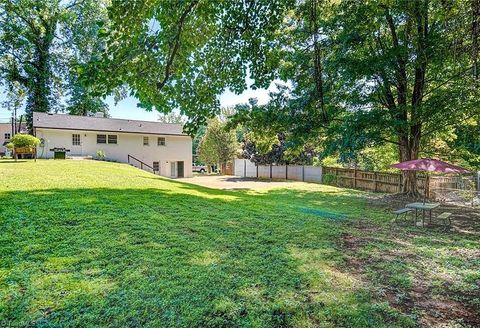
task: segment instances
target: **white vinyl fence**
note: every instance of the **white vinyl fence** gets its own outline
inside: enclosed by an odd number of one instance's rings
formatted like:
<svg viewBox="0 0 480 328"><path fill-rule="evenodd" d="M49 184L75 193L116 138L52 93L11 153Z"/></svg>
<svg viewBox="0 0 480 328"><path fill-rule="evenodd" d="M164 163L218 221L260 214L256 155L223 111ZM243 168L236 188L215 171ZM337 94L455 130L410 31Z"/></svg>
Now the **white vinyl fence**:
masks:
<svg viewBox="0 0 480 328"><path fill-rule="evenodd" d="M277 179L283 179L301 181L322 183L322 168L317 166L287 165L257 165L249 160L243 159L235 159L234 166L234 171L236 176L254 178Z"/></svg>

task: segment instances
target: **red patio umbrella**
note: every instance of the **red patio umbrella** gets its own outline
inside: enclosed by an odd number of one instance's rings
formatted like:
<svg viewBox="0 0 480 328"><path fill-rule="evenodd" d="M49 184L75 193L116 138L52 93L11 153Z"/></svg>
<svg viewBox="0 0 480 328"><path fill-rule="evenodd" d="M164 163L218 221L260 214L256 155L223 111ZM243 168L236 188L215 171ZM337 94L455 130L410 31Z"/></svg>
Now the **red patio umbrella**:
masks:
<svg viewBox="0 0 480 328"><path fill-rule="evenodd" d="M414 171L437 172L448 173L461 174L470 173L470 171L464 168L454 165L438 160L427 158L426 159L422 159L406 161L391 165L391 167L406 171ZM427 189L425 185L425 187L424 204L425 202L426 195Z"/></svg>

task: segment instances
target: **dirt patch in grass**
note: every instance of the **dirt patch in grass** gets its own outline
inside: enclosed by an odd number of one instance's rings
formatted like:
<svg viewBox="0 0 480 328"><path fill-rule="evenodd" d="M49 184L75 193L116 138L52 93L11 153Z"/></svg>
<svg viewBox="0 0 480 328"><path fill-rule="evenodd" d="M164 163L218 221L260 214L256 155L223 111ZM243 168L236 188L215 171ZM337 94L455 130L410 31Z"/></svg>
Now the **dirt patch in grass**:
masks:
<svg viewBox="0 0 480 328"><path fill-rule="evenodd" d="M476 294L480 289L472 289L470 285L462 292L459 286L463 283L459 277L463 273L462 268L452 273L440 273L450 270L449 263L443 264L444 258L434 252L428 256L422 253L424 245L419 246L418 239L432 238L438 240L444 237L441 241L446 244L443 248L448 248L446 241L461 238L462 232L454 232L444 233L439 236L431 235L431 232L412 227L413 231L394 232L389 226L379 224L366 220L351 222L352 232L343 234L339 241L339 246L346 255L346 265L350 272L365 283L379 299L384 299L393 307L405 314L415 318L418 324L423 327L450 327L455 326L480 327L480 310L478 302L479 298ZM471 269L475 272L475 267L479 262L479 252L474 249L464 249L458 247L442 251L443 256L451 261L457 260L464 260L471 264ZM480 286L479 279L474 285Z"/></svg>

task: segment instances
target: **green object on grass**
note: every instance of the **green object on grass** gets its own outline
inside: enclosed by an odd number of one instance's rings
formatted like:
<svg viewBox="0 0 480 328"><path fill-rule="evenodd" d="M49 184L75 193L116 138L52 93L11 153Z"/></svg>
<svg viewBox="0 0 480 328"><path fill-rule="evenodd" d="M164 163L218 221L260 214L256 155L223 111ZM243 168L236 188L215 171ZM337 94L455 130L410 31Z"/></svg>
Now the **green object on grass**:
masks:
<svg viewBox="0 0 480 328"><path fill-rule="evenodd" d="M66 159L66 153L63 151L55 151L54 154L54 159Z"/></svg>

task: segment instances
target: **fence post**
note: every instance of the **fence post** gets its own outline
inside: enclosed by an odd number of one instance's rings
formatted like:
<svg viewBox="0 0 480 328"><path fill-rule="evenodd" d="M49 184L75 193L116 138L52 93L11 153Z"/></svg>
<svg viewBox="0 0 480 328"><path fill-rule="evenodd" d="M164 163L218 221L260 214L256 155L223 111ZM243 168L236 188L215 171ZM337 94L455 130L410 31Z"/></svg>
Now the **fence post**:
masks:
<svg viewBox="0 0 480 328"><path fill-rule="evenodd" d="M354 168L353 184L353 188L356 189L357 185L357 170L358 169Z"/></svg>
<svg viewBox="0 0 480 328"><path fill-rule="evenodd" d="M377 172L374 172L374 190L376 193L378 188L377 185Z"/></svg>
<svg viewBox="0 0 480 328"><path fill-rule="evenodd" d="M285 167L285 179L288 180L288 164L286 164Z"/></svg>
<svg viewBox="0 0 480 328"><path fill-rule="evenodd" d="M272 164L270 164L270 179L272 179Z"/></svg>
<svg viewBox="0 0 480 328"><path fill-rule="evenodd" d="M478 171L477 174L477 191L480 191L480 171Z"/></svg>
<svg viewBox="0 0 480 328"><path fill-rule="evenodd" d="M423 191L426 193L428 199L429 197L430 199L431 194L430 196L430 178L428 174L427 175L425 179L425 184L424 188L425 188L427 189Z"/></svg>
<svg viewBox="0 0 480 328"><path fill-rule="evenodd" d="M256 177L258 180L258 172L259 168L258 167L258 163L256 163Z"/></svg>
<svg viewBox="0 0 480 328"><path fill-rule="evenodd" d="M302 179L303 183L305 180L304 175L305 177L305 165L303 165L302 168ZM479 176L480 178L480 174L479 172Z"/></svg>
<svg viewBox="0 0 480 328"><path fill-rule="evenodd" d="M244 177L246 177L246 166L247 164L246 159L244 159Z"/></svg>

